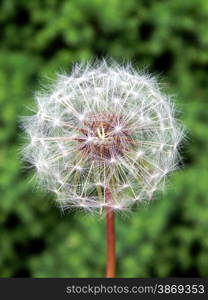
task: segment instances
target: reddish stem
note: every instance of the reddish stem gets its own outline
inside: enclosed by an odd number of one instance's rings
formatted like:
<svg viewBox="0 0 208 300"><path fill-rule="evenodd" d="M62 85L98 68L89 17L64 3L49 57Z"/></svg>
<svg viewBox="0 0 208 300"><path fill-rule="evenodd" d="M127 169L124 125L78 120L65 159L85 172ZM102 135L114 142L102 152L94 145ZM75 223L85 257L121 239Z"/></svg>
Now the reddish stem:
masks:
<svg viewBox="0 0 208 300"><path fill-rule="evenodd" d="M115 232L114 217L114 213L111 207L111 205L113 202L112 195L109 187L107 186L105 191L106 195L106 201L108 205L106 208L106 229L107 249L107 257L106 276L107 278L111 278L115 277L115 265L116 261L115 254Z"/></svg>

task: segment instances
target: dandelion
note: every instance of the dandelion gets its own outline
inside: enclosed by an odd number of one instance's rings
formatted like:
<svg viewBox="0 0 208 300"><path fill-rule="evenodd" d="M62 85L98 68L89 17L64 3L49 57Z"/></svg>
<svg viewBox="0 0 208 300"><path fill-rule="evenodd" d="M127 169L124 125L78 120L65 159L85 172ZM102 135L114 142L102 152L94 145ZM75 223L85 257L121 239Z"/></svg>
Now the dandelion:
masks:
<svg viewBox="0 0 208 300"><path fill-rule="evenodd" d="M163 93L156 79L148 74L135 71L131 65L122 66L115 63L108 63L104 60L94 64L76 64L70 75L58 75L57 80L48 90L36 95L36 113L32 116L25 118L24 127L30 141L24 148L24 158L35 167L38 181L44 189L55 192L57 202L63 210L73 208L80 208L89 211L107 212L107 227L109 251L109 260L113 260L110 264L112 269L108 275L112 277L115 273L114 248L114 226L113 221L114 211L121 211L130 209L135 203L153 199L155 192L161 189L168 174L176 168L179 157L178 146L183 136L183 131L175 116L175 110L170 96Z"/></svg>

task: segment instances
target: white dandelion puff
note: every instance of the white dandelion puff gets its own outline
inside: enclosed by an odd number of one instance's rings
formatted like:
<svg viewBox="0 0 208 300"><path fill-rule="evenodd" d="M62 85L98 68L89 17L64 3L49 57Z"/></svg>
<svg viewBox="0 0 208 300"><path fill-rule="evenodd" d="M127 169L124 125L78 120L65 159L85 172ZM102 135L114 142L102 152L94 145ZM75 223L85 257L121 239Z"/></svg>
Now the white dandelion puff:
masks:
<svg viewBox="0 0 208 300"><path fill-rule="evenodd" d="M114 210L122 210L128 208L136 202L152 199L155 192L161 188L167 175L176 168L179 159L178 146L183 136L183 129L175 117L175 110L170 96L163 93L156 79L148 74L135 71L130 65L122 66L115 63L108 63L104 61L95 64L75 65L70 75L58 75L56 81L48 91L36 95L36 114L30 117L25 118L23 122L24 128L30 141L23 150L24 158L34 166L37 177L44 189L55 192L58 202L63 209L78 207L91 211L109 206ZM110 188L114 202L106 203L106 187Z"/></svg>

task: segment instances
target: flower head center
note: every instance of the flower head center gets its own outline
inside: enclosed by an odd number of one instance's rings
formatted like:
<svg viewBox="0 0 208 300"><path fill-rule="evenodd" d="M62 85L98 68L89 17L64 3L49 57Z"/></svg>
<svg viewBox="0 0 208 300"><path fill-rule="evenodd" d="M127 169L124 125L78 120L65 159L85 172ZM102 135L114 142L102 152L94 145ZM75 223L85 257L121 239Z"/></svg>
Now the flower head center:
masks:
<svg viewBox="0 0 208 300"><path fill-rule="evenodd" d="M114 159L119 156L123 156L126 151L131 147L133 141L128 130L128 126L121 116L116 114L106 113L101 114L97 114L88 116L83 123L83 127L81 130L84 136L77 140L81 143L79 143L79 149L83 152L85 156L91 159L102 160L106 160L111 161L111 159Z"/></svg>
<svg viewBox="0 0 208 300"><path fill-rule="evenodd" d="M105 130L102 126L101 128L97 128L97 133L99 138L104 141L106 136L105 131Z"/></svg>

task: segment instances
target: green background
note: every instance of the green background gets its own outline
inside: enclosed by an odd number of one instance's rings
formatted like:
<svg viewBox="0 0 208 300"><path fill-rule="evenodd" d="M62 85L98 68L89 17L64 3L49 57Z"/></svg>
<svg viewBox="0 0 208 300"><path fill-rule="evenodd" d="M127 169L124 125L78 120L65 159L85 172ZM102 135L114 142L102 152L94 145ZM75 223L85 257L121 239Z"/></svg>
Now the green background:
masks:
<svg viewBox="0 0 208 300"><path fill-rule="evenodd" d="M161 1L141 0L62 0L1 0L0 5L0 28L1 32L0 59L0 196L0 277L103 277L105 272L105 223L103 219L77 212L62 216L51 196L35 190L30 173L19 158L23 139L18 117L29 114L27 107L32 105L34 91L38 89L46 77L53 77L62 70L70 71L74 62L102 56L112 57L120 61L130 60L137 69L147 67L151 72L158 74L166 84L166 90L176 95L176 102L181 118L187 129L187 139L182 149L183 165L181 169L170 176L166 191L147 207L140 206L132 213L117 217L117 261L118 277L127 277L208 276L208 198L207 194L208 176L207 170L208 162L208 125L208 0L165 0Z"/></svg>

